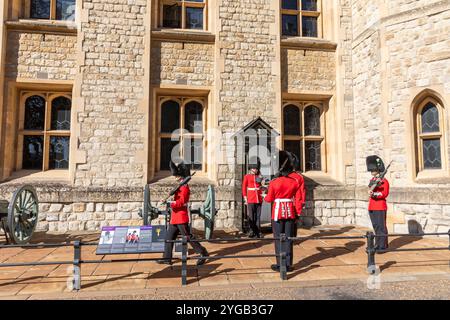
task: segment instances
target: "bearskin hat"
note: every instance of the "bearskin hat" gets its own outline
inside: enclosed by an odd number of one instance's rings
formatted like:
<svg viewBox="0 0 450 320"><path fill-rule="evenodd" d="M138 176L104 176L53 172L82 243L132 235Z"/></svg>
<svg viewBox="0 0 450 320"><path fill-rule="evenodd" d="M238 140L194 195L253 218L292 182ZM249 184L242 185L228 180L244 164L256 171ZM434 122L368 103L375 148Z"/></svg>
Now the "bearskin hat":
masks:
<svg viewBox="0 0 450 320"><path fill-rule="evenodd" d="M385 171L385 166L383 160L378 156L374 155L366 158L367 171L368 170L370 172L376 171L381 172Z"/></svg>
<svg viewBox="0 0 450 320"><path fill-rule="evenodd" d="M278 165L278 169L279 171L278 175L281 176L286 176L292 172L293 170L293 159L290 153L286 151L282 150L281 149L275 157L275 160Z"/></svg>
<svg viewBox="0 0 450 320"><path fill-rule="evenodd" d="M173 176L176 176L185 178L191 175L190 168L189 166L183 163L183 162L178 165L177 165L172 161L170 161L170 169Z"/></svg>
<svg viewBox="0 0 450 320"><path fill-rule="evenodd" d="M257 157L251 157L249 160L248 168L251 169L257 169L259 171L261 167L260 159Z"/></svg>

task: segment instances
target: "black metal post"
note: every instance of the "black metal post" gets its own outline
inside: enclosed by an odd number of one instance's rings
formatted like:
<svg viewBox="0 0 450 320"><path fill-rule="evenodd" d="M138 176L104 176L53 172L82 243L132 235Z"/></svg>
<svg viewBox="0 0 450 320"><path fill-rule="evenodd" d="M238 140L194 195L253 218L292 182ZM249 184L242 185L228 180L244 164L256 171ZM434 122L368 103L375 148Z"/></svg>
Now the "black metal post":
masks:
<svg viewBox="0 0 450 320"><path fill-rule="evenodd" d="M373 274L375 274L376 270L375 257L375 236L373 232L368 232L366 233L367 241L367 246L366 251L368 255L368 260L367 269L368 273Z"/></svg>
<svg viewBox="0 0 450 320"><path fill-rule="evenodd" d="M75 241L74 244L74 250L73 271L73 290L79 291L81 288L81 242L79 241Z"/></svg>
<svg viewBox="0 0 450 320"><path fill-rule="evenodd" d="M187 245L188 239L187 241L187 236L183 236L182 239L182 285L185 286L187 285L187 258L188 250Z"/></svg>
<svg viewBox="0 0 450 320"><path fill-rule="evenodd" d="M280 238L279 242L280 246L280 278L283 280L287 280L287 276L286 261L287 260L285 248L287 239L286 238L286 234L282 233L281 235L280 233Z"/></svg>

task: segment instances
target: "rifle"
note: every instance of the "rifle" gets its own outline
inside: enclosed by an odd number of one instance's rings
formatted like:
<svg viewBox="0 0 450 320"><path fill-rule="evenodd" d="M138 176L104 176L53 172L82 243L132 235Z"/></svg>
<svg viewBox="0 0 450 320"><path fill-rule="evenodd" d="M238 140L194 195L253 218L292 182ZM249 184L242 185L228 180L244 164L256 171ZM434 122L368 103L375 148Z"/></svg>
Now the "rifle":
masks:
<svg viewBox="0 0 450 320"><path fill-rule="evenodd" d="M389 164L381 174L375 179L370 181L369 185L369 189L370 191L374 191L375 188L379 186L380 186L381 182L384 178L388 171L393 161L392 160Z"/></svg>
<svg viewBox="0 0 450 320"><path fill-rule="evenodd" d="M167 203L168 199L172 196L183 186L189 183L189 182L192 178L192 176L194 176L196 172L195 171L192 175L185 178L180 182L178 186L171 190L171 191L167 197L162 200L162 204Z"/></svg>

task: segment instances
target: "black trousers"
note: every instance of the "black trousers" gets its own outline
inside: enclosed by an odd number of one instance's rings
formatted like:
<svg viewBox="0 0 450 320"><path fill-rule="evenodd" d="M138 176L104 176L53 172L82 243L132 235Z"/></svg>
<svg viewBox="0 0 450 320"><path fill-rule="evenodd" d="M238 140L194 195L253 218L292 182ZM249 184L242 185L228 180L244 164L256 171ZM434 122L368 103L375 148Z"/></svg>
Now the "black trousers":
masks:
<svg viewBox="0 0 450 320"><path fill-rule="evenodd" d="M180 234L187 237L188 241L195 238L192 234L188 223L185 224L178 224L176 225L170 224L167 231L165 240L176 240L177 236ZM166 242L165 245L165 251L163 257L165 259L172 259L173 245L175 244ZM189 242L195 251L197 253L202 255L207 252L205 248L198 242Z"/></svg>
<svg viewBox="0 0 450 320"><path fill-rule="evenodd" d="M272 228L275 239L280 236L283 232L287 237L294 237L294 230L296 225L293 219L287 220L280 220L276 221L272 220ZM293 266L293 241L291 240L286 241L283 249L286 254L286 267L290 267ZM280 266L280 259L279 255L281 251L280 241L275 241L275 249L277 265Z"/></svg>
<svg viewBox="0 0 450 320"><path fill-rule="evenodd" d="M369 210L369 215L376 235L388 235L388 230L386 224L386 211L373 211ZM377 248L382 250L388 248L388 238L387 236L383 236L381 237L376 237L376 244L375 244Z"/></svg>
<svg viewBox="0 0 450 320"><path fill-rule="evenodd" d="M260 230L260 224L261 212L262 204L253 203L249 203L248 205L247 203L247 215L250 228L253 232L254 234L259 236L261 231Z"/></svg>

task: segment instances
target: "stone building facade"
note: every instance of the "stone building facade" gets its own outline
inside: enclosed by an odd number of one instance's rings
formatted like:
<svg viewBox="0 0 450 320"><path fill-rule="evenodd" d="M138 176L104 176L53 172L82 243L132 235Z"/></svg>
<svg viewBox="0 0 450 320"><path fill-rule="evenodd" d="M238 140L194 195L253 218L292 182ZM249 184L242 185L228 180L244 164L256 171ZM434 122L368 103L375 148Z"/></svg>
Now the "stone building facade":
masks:
<svg viewBox="0 0 450 320"><path fill-rule="evenodd" d="M181 139L193 138L194 145L182 147L183 156L191 151L201 154L192 186L192 203L197 204L204 200L206 187L214 184L217 194L217 228L242 227L242 199L239 192L242 169L232 156L226 154L231 140L226 139L259 116L278 132L277 147L296 150L301 156L309 189L303 224L349 224L368 225L366 156L377 153L387 162L393 161L388 177L392 187L389 199L389 228L399 232L409 231L413 225L426 231L447 231L450 226L450 138L450 0L326 0L310 1L238 0L171 1L167 0L50 0L48 13L40 7L40 0L2 0L0 11L0 198L8 199L18 185L29 183L37 187L40 203L39 229L52 231L95 230L107 225L140 224L138 210L142 205L144 184L150 184L154 201L163 197L173 185L165 168L171 138L166 131L175 119L181 124L176 129L188 129ZM189 131L190 119L201 119L200 132ZM29 114L42 104L41 123ZM428 118L431 130L425 132L423 126ZM294 15L299 22L297 26L291 23Z"/></svg>

